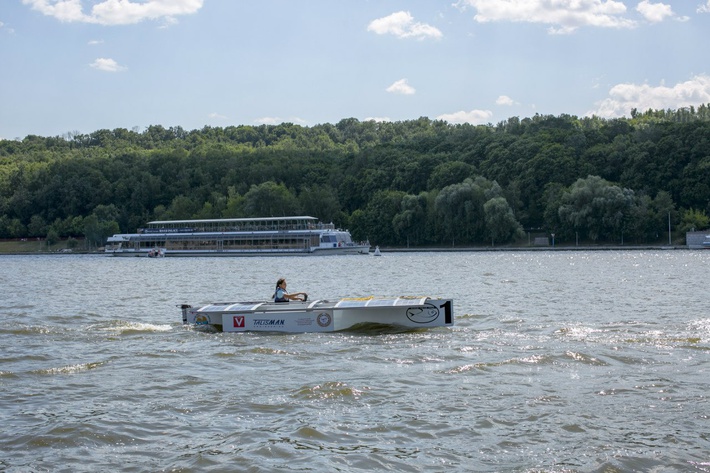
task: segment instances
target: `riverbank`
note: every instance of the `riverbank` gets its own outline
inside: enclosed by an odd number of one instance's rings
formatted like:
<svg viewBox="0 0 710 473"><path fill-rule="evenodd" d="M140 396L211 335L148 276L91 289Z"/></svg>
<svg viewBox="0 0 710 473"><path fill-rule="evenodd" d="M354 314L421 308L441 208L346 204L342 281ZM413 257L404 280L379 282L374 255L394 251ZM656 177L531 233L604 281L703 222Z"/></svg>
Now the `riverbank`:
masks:
<svg viewBox="0 0 710 473"><path fill-rule="evenodd" d="M79 241L80 244L74 248L70 248L67 242L63 240L50 245L46 240L26 239L21 240L6 240L0 241L0 255L11 255L64 254L85 254L102 253L102 251L94 250L88 250L83 247L83 242Z"/></svg>
<svg viewBox="0 0 710 473"><path fill-rule="evenodd" d="M406 252L497 252L530 251L534 252L545 251L598 251L639 250L647 251L686 250L692 249L685 245L606 245L584 246L567 246L558 245L554 246L511 246L489 247L423 247L411 248L389 247L380 247L381 253Z"/></svg>
<svg viewBox="0 0 710 473"><path fill-rule="evenodd" d="M607 245L573 246L555 245L557 246L513 246L479 247L466 246L456 247L380 247L381 253L434 252L448 253L455 252L549 252L576 251L658 251L681 250L693 250L686 245ZM49 255L104 254L103 250L89 250L81 248L68 248L62 243L54 245L39 244L35 242L0 242L0 255ZM371 250L371 255L374 251L374 246Z"/></svg>

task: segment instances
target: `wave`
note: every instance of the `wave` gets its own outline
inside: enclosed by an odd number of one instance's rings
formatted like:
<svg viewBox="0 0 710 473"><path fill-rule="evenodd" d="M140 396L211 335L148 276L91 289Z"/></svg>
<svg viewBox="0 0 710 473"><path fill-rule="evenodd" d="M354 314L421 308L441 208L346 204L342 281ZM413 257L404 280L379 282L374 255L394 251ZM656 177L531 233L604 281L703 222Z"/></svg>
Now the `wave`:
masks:
<svg viewBox="0 0 710 473"><path fill-rule="evenodd" d="M17 324L3 327L0 327L0 335L3 334L18 336L30 335L28 336L52 334L63 332L70 329L53 325L33 325Z"/></svg>
<svg viewBox="0 0 710 473"><path fill-rule="evenodd" d="M557 337L574 341L598 343L605 345L633 345L676 348L689 348L703 350L710 350L710 325L703 321L699 321L687 327L666 327L662 330L635 323L630 323L624 326L591 327L580 325L560 328L554 332Z"/></svg>
<svg viewBox="0 0 710 473"><path fill-rule="evenodd" d="M61 375L74 374L80 372L92 370L103 366L107 362L91 362L87 363L83 363L72 365L42 369L39 369L30 371L31 374L42 375Z"/></svg>
<svg viewBox="0 0 710 473"><path fill-rule="evenodd" d="M356 389L342 382L326 382L326 383L310 386L304 386L297 390L292 396L296 398L311 400L340 399L358 399L364 395L368 388Z"/></svg>
<svg viewBox="0 0 710 473"><path fill-rule="evenodd" d="M172 325L166 324L157 324L129 321L115 320L104 324L94 324L89 327L100 332L112 332L122 334L140 333L161 332L166 332L172 330Z"/></svg>

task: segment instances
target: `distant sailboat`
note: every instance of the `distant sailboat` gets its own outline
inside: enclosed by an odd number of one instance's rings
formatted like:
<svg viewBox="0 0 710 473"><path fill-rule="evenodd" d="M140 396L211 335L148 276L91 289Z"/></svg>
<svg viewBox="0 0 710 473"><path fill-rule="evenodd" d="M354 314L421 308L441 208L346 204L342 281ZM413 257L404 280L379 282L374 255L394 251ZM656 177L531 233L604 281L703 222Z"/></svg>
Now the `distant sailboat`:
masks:
<svg viewBox="0 0 710 473"><path fill-rule="evenodd" d="M381 256L381 252L380 251L379 246L376 246L373 256Z"/></svg>

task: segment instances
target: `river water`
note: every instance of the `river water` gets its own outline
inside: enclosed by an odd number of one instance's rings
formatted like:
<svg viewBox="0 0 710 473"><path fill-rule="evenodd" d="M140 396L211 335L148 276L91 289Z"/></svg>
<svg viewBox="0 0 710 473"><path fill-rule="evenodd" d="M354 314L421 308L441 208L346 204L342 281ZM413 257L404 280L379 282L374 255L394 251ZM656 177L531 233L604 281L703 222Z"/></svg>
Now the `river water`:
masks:
<svg viewBox="0 0 710 473"><path fill-rule="evenodd" d="M173 472L237 471L560 472L710 472L710 298L708 294L710 251L662 251L394 253L372 256L159 259L69 255L0 256L0 472L84 471ZM290 291L307 291L311 299L376 295L428 295L454 298L455 327L413 332L380 331L318 334L228 334L203 332L183 326L177 304L267 298L279 276L287 277Z"/></svg>

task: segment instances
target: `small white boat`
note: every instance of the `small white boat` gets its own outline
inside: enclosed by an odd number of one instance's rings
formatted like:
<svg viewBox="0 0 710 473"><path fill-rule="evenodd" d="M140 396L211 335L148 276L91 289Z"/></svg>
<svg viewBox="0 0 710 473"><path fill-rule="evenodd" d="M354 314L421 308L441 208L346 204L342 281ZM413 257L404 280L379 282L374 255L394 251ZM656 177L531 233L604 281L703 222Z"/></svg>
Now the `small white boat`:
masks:
<svg viewBox="0 0 710 473"><path fill-rule="evenodd" d="M165 256L165 250L162 248L152 248L147 254L148 257L153 258L160 258Z"/></svg>
<svg viewBox="0 0 710 473"><path fill-rule="evenodd" d="M393 328L414 329L448 326L454 326L453 299L434 299L427 297L396 297L386 298L369 297L365 298L346 298L335 300L294 301L279 303L267 301L247 302L217 302L198 308L185 304L180 306L184 325L211 326L218 331L231 332L257 331L302 333L309 332L332 332L376 325L392 326Z"/></svg>

